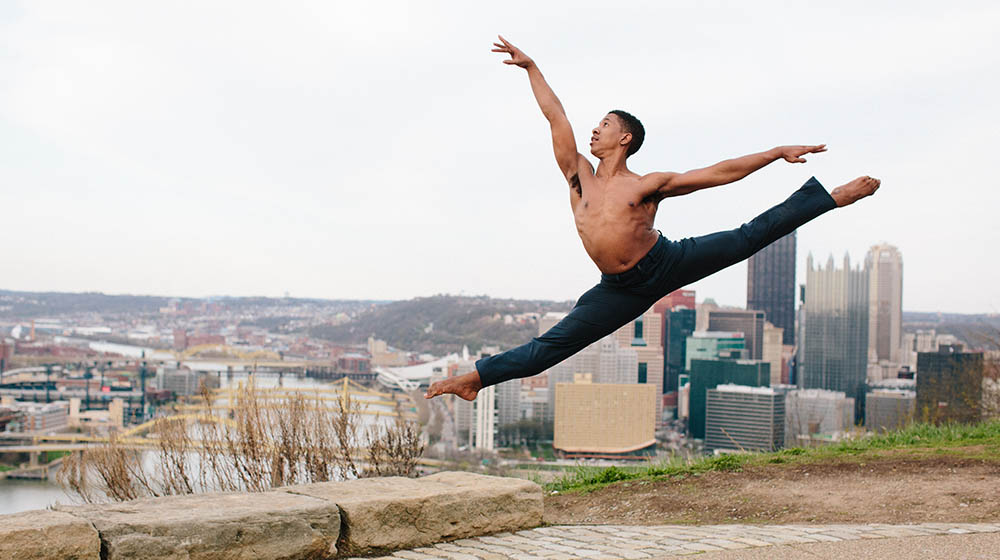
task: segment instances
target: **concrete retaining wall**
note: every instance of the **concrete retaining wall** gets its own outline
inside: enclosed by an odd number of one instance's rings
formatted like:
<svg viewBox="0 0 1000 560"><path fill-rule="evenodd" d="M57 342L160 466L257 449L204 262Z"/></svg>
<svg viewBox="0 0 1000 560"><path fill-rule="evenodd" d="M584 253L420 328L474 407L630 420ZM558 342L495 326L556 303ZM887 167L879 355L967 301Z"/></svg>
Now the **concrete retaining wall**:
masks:
<svg viewBox="0 0 1000 560"><path fill-rule="evenodd" d="M226 560L231 559L315 559L372 554L502 531L514 531L537 526L542 522L542 493L540 487L528 481L458 472L445 472L418 479L395 477L365 479L288 487L261 493L218 493L145 499L104 505L60 506L52 510L0 515L0 558L97 560L144 559Z"/></svg>

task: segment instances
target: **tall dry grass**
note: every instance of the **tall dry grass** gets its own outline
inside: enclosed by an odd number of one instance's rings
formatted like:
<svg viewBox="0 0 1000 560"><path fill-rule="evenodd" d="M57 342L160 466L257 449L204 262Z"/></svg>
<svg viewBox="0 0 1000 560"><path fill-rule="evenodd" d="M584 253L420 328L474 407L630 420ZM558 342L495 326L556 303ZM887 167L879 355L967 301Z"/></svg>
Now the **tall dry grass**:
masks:
<svg viewBox="0 0 1000 560"><path fill-rule="evenodd" d="M379 423L362 430L361 403L346 393L330 406L319 396L297 395L279 400L267 398L250 382L235 392L234 407L218 407L210 390L203 386L199 396L204 406L193 425L182 418L169 417L156 420L149 436L157 442L154 454L148 454L127 440L113 438L105 445L67 456L57 478L64 487L88 503L107 500L122 501L143 497L198 493L210 491L245 491L258 492L281 486L376 476L412 476L424 448L418 424L403 417L398 407L394 421L386 426Z"/></svg>

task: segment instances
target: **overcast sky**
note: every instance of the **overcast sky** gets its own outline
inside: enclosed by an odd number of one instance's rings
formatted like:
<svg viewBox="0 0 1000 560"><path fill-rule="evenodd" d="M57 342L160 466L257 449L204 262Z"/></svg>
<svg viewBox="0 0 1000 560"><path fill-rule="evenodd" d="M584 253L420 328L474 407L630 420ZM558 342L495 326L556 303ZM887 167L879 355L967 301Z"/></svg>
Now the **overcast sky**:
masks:
<svg viewBox="0 0 1000 560"><path fill-rule="evenodd" d="M644 120L648 138L629 164L635 172L682 171L783 144L828 143L829 151L798 165L777 162L739 183L662 202L655 226L672 239L735 227L779 201L814 174L830 189L859 175L879 176L884 184L875 197L825 216L799 229L798 282L804 282L806 253L862 261L869 246L882 241L898 246L904 258L904 310L1000 313L1000 195L996 169L1000 136L1000 3L832 2L631 2L503 3L433 2L231 2L0 2L0 288L187 296L238 295L395 299L443 293L572 300L600 279L575 232L565 183L553 159L547 124L536 107L524 71L503 64L489 46L498 31L533 57L564 104L583 152L591 129L608 110L622 107ZM746 294L745 262L694 285L699 297L743 306Z"/></svg>

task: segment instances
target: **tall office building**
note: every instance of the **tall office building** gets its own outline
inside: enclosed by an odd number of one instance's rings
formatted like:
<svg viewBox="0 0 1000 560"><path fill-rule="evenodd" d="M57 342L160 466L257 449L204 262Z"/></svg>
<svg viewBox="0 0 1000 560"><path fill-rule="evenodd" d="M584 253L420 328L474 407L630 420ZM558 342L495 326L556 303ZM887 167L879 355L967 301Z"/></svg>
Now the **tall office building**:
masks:
<svg viewBox="0 0 1000 560"><path fill-rule="evenodd" d="M802 339L799 343L799 357L797 367L798 384L801 388L839 391L854 399L855 408L854 419L856 423L864 420L863 402L868 360L868 279L866 269L851 268L849 258L845 255L842 268L837 268L831 255L825 267L814 267L811 254L807 260L807 275L805 289Z"/></svg>
<svg viewBox="0 0 1000 560"><path fill-rule="evenodd" d="M664 341L663 346L664 374L663 389L665 393L678 390L678 376L686 370L686 356L687 338L694 333L696 320L696 312L694 308L679 307L673 310L664 311Z"/></svg>
<svg viewBox="0 0 1000 560"><path fill-rule="evenodd" d="M743 332L748 352L748 359L757 360L763 359L764 327L766 317L764 311L752 309L746 310L716 310L709 312L708 331L720 331Z"/></svg>
<svg viewBox="0 0 1000 560"><path fill-rule="evenodd" d="M796 233L793 231L752 256L748 259L747 308L765 311L767 320L776 326L783 329L783 344L794 344L795 309Z"/></svg>
<svg viewBox="0 0 1000 560"><path fill-rule="evenodd" d="M626 375L606 382L649 384L656 386L656 401L655 405L657 423L662 417L663 369L664 352L661 344L662 336L662 318L651 308L640 316L616 331L614 335L621 348L633 350L636 355L636 367L633 371L634 376L625 369Z"/></svg>
<svg viewBox="0 0 1000 560"><path fill-rule="evenodd" d="M770 364L771 386L777 385L782 383L783 362L783 329L775 326L770 321L766 321L764 329L763 354L761 359Z"/></svg>
<svg viewBox="0 0 1000 560"><path fill-rule="evenodd" d="M521 418L521 401L522 385L519 379L513 379L496 385L496 400L497 420L498 426L504 426L518 422Z"/></svg>
<svg viewBox="0 0 1000 560"><path fill-rule="evenodd" d="M918 420L938 423L951 422L974 423L981 419L984 364L984 354L980 352L963 352L961 345L941 345L937 352L919 353L916 380L916 414Z"/></svg>
<svg viewBox="0 0 1000 560"><path fill-rule="evenodd" d="M784 445L785 409L785 395L767 387L753 387L730 384L725 384L706 391L706 413L705 448L710 451L721 450L770 452L779 449Z"/></svg>
<svg viewBox="0 0 1000 560"><path fill-rule="evenodd" d="M895 364L901 363L902 325L902 306L903 264L901 255L896 247L886 244L872 246L866 257L866 267L869 277L869 339L868 358L870 362L888 361Z"/></svg>
<svg viewBox="0 0 1000 560"><path fill-rule="evenodd" d="M694 359L692 363L691 370L689 400L689 417L688 430L692 437L700 439L705 438L705 421L707 390L725 384L733 384L756 387L767 387L769 383L769 365L763 362L747 360L706 360Z"/></svg>
<svg viewBox="0 0 1000 560"><path fill-rule="evenodd" d="M491 451L495 449L495 440L497 429L497 417L496 396L498 384L482 389L477 397L472 403L472 427L469 438L473 448Z"/></svg>

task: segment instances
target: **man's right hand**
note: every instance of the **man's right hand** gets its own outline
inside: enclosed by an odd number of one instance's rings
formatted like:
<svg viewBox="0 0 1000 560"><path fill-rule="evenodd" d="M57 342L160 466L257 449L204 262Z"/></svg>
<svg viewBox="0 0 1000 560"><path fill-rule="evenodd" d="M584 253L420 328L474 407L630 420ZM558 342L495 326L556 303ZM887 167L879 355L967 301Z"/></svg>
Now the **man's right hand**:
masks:
<svg viewBox="0 0 1000 560"><path fill-rule="evenodd" d="M507 60L503 60L503 63L517 66L526 69L533 65L533 60L516 47L502 37L498 35L500 43L495 42L492 52L506 53L511 55L511 59Z"/></svg>

